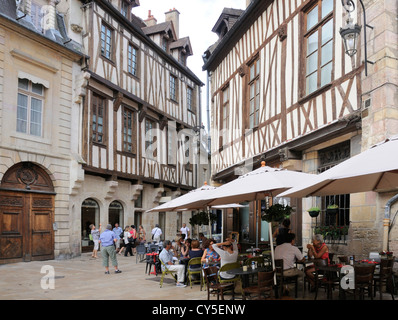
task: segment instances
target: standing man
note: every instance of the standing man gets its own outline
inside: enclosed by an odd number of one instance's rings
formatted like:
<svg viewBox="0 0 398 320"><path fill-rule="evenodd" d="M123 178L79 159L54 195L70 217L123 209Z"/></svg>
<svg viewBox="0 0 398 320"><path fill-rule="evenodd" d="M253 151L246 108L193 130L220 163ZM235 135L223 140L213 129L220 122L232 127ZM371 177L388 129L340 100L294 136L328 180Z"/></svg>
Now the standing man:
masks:
<svg viewBox="0 0 398 320"><path fill-rule="evenodd" d="M155 228L153 228L151 234L152 232L152 239L153 239L155 243L159 243L160 242L160 238L162 234L162 230L160 228L158 223L157 225L156 223Z"/></svg>
<svg viewBox="0 0 398 320"><path fill-rule="evenodd" d="M171 249L172 245L170 240L165 240L164 243L164 247L160 254L159 253L159 258L164 264L168 270L173 271L177 271L177 282L176 286L179 287L187 287L184 283L185 276L184 274L185 270L185 266L182 264L174 265L173 260L174 255L173 252L169 251ZM162 269L166 268L162 264Z"/></svg>
<svg viewBox="0 0 398 320"><path fill-rule="evenodd" d="M183 223L182 228L180 230L181 234L185 234L185 236L184 240L188 239L190 235L190 230L187 226L186 228L186 223Z"/></svg>
<svg viewBox="0 0 398 320"><path fill-rule="evenodd" d="M113 265L115 269L115 273L119 273L123 272L118 269L118 264L116 256L116 251L114 245L114 244L117 240L116 234L112 231L112 228L111 224L108 224L105 231L100 235L100 237L99 241L101 245L102 250L101 250L103 266L105 267L105 274L109 274L109 258L111 259L112 265Z"/></svg>
<svg viewBox="0 0 398 320"><path fill-rule="evenodd" d="M120 235L123 233L123 229L120 227L118 223L115 223L115 227L113 228L113 232L115 233L117 237L116 246L116 251L118 252L120 249L120 245L121 239Z"/></svg>

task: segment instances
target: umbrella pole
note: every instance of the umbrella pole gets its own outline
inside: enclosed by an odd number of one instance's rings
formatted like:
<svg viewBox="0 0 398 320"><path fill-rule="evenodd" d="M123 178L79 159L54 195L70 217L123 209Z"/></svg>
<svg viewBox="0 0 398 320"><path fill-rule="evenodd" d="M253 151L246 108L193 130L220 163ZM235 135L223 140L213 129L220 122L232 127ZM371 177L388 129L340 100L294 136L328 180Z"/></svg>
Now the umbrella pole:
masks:
<svg viewBox="0 0 398 320"><path fill-rule="evenodd" d="M213 238L212 237L212 232L211 228L212 229L210 217L210 208L211 207L207 206L208 219L209 233L209 239Z"/></svg>
<svg viewBox="0 0 398 320"><path fill-rule="evenodd" d="M272 225L272 221L268 223L269 227L269 235L271 251L271 255L272 267L274 271L275 269L275 258L274 253L273 238ZM268 206L272 205L273 200L272 195L269 197ZM274 272L274 283L276 286L277 282L276 279L276 275Z"/></svg>

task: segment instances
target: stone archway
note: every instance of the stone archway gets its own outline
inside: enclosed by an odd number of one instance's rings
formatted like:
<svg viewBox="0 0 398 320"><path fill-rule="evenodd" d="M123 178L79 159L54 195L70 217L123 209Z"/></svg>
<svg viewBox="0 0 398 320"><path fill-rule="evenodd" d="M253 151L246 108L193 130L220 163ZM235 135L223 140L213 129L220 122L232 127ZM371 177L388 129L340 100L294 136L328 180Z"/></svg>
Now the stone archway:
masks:
<svg viewBox="0 0 398 320"><path fill-rule="evenodd" d="M2 178L0 186L0 264L10 263L23 261L42 260L54 259L54 234L53 230L54 216L54 203L55 193L51 178L41 167L30 162L21 162L9 168Z"/></svg>

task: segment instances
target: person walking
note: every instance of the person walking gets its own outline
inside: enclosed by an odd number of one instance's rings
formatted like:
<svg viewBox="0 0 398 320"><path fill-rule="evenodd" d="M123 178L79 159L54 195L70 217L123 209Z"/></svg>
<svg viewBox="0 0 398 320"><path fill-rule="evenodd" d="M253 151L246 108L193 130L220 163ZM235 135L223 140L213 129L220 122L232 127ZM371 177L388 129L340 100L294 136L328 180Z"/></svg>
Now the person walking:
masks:
<svg viewBox="0 0 398 320"><path fill-rule="evenodd" d="M152 239L153 239L155 243L159 243L160 242L160 238L162 234L162 230L160 228L158 223L157 225L156 223L155 228L153 228L151 233L152 235Z"/></svg>
<svg viewBox="0 0 398 320"><path fill-rule="evenodd" d="M141 224L139 227L139 232L138 230L140 244L145 244L146 240L146 233L143 226Z"/></svg>
<svg viewBox="0 0 398 320"><path fill-rule="evenodd" d="M101 224L99 225L99 229L96 229L95 225L91 223L90 227L91 231L91 235L94 243L94 248L92 253L92 257L96 259L98 258L97 254L99 249L99 241L101 228Z"/></svg>
<svg viewBox="0 0 398 320"><path fill-rule="evenodd" d="M124 237L123 237L125 245L125 252L124 256L127 257L129 253L131 257L132 256L134 255L132 251L132 244L129 239L132 238L132 235L130 231L131 231L131 227L130 226L126 226L124 232Z"/></svg>
<svg viewBox="0 0 398 320"><path fill-rule="evenodd" d="M102 263L105 268L105 274L109 274L109 259L110 259L115 269L115 273L119 273L123 272L118 268L118 262L117 262L115 246L114 245L117 240L116 234L112 231L112 227L111 224L108 224L105 231L100 235L99 242L101 244L102 248L101 252L102 258Z"/></svg>
<svg viewBox="0 0 398 320"><path fill-rule="evenodd" d="M115 233L117 237L116 246L116 251L119 252L120 250L121 238L121 234L123 234L123 230L119 225L118 223L115 223L115 227L113 228L113 232Z"/></svg>
<svg viewBox="0 0 398 320"><path fill-rule="evenodd" d="M130 231L133 241L131 243L132 250L133 252L133 256L135 252L136 255L136 247L137 235L138 237L137 231L135 225L131 225Z"/></svg>

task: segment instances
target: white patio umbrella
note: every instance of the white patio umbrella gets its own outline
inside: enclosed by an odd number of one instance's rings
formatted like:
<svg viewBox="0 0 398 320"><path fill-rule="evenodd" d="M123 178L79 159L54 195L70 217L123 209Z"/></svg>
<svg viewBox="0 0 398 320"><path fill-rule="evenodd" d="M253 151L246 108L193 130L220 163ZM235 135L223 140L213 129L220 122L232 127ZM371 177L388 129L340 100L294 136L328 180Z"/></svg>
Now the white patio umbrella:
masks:
<svg viewBox="0 0 398 320"><path fill-rule="evenodd" d="M217 187L210 186L206 183L201 187L191 191L183 195L169 201L161 205L146 211L147 212L157 212L180 211L184 211L198 209L202 209L206 207L206 204L210 201L204 199L212 193Z"/></svg>
<svg viewBox="0 0 398 320"><path fill-rule="evenodd" d="M279 195L285 197L298 197L319 196L374 191L378 192L398 189L398 136L386 140L355 156L345 161L318 175L312 180L304 182L286 191Z"/></svg>
<svg viewBox="0 0 398 320"><path fill-rule="evenodd" d="M265 166L264 160L261 167L253 171L243 175L236 179L219 187L210 194L208 196L208 200L212 200L207 204L211 206L234 202L241 202L262 200L267 196L275 196L308 179L312 179L314 175L310 174ZM269 226L270 244L273 268L275 266L274 261L274 252L272 234L272 227L270 222Z"/></svg>

